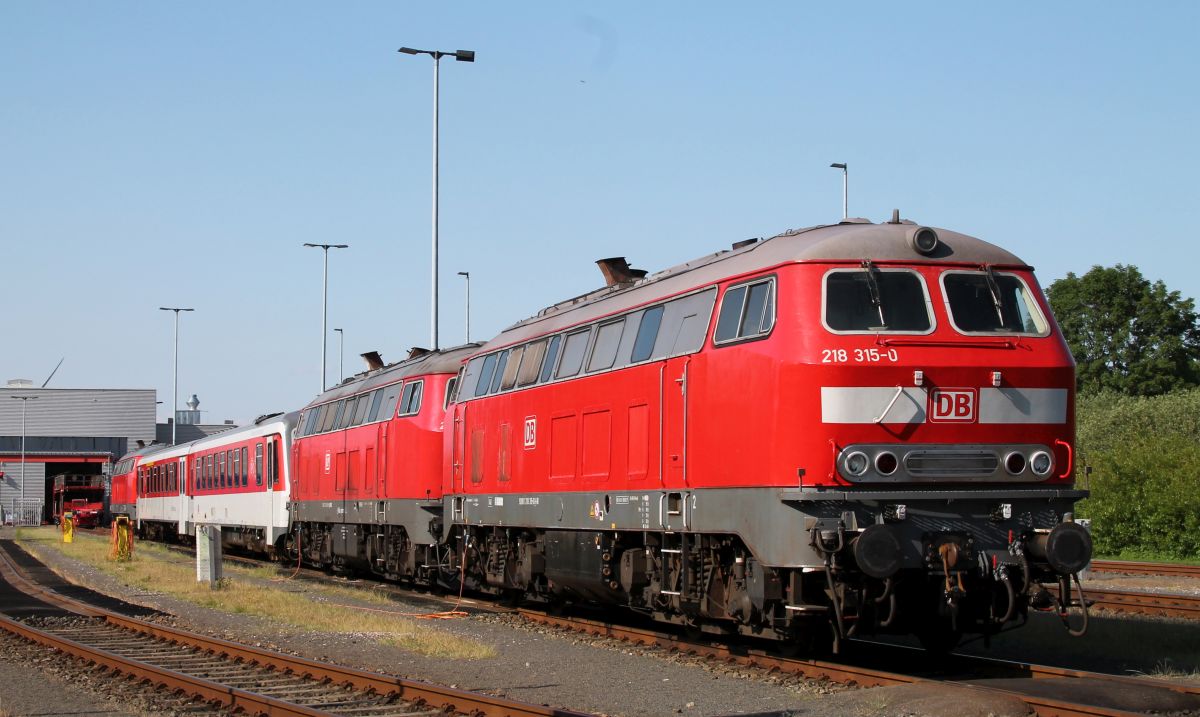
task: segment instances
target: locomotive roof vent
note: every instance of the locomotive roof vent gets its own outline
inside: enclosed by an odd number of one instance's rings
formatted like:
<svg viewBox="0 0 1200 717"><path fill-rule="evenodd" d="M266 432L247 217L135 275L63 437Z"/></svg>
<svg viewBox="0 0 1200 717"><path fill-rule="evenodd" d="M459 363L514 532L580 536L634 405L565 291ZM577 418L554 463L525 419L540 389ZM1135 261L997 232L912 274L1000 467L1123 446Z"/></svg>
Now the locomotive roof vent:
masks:
<svg viewBox="0 0 1200 717"><path fill-rule="evenodd" d="M359 355L365 360L368 367L368 371L380 369L385 365L381 355L376 351L370 351Z"/></svg>
<svg viewBox="0 0 1200 717"><path fill-rule="evenodd" d="M873 222L866 218L858 217L853 217L849 218L844 218L838 223L844 225L847 224L872 224Z"/></svg>
<svg viewBox="0 0 1200 717"><path fill-rule="evenodd" d="M907 232L907 238L910 245L917 253L927 256L932 255L938 248L940 243L939 238L935 230L931 228L917 226Z"/></svg>
<svg viewBox="0 0 1200 717"><path fill-rule="evenodd" d="M733 243L731 246L731 250L735 250L735 251L744 247L752 245L760 241L761 240L756 237Z"/></svg>
<svg viewBox="0 0 1200 717"><path fill-rule="evenodd" d="M408 354L408 359L413 359L430 353L430 350L422 347L411 347Z"/></svg>
<svg viewBox="0 0 1200 717"><path fill-rule="evenodd" d="M605 278L606 283L609 287L631 283L646 276L646 270L636 269L631 268L624 257L613 257L595 261Z"/></svg>

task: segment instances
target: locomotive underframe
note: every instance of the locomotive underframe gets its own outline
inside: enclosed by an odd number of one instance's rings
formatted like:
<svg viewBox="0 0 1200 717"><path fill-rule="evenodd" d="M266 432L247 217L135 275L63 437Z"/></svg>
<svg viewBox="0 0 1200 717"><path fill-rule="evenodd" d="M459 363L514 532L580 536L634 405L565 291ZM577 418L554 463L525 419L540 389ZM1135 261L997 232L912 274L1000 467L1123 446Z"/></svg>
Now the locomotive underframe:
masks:
<svg viewBox="0 0 1200 717"><path fill-rule="evenodd" d="M991 633L1026 614L1032 586L1061 577L1023 544L1061 523L1084 492L1051 488L1023 490L889 491L789 489L751 489L448 496L445 502L397 501L386 510L348 509L329 504L299 504L284 554L327 568L368 572L385 578L457 589L461 583L474 590L555 602L569 601L622 606L658 619L712 632L737 633L811 643L876 632L916 632L932 645L956 640L959 633ZM353 516L376 518L374 522L347 520Z"/></svg>

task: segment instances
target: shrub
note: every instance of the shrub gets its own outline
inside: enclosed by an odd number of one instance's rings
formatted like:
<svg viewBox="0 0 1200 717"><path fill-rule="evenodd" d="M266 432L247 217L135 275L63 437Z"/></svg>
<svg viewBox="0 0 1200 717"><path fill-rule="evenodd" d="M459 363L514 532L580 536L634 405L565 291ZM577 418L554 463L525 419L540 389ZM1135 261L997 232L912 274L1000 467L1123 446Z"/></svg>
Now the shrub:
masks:
<svg viewBox="0 0 1200 717"><path fill-rule="evenodd" d="M1092 530L1097 554L1145 553L1180 559L1200 559L1200 430L1200 389L1147 398L1102 394L1080 398L1078 405L1078 444L1085 460L1094 469L1089 482L1092 496L1079 504L1079 515L1093 519Z"/></svg>

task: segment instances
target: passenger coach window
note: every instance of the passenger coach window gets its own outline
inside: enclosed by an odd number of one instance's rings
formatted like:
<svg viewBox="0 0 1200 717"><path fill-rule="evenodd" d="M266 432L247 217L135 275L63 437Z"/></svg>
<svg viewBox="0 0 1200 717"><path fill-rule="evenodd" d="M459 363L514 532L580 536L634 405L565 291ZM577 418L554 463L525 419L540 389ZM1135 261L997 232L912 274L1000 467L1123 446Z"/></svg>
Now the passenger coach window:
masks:
<svg viewBox="0 0 1200 717"><path fill-rule="evenodd" d="M581 368L590 332L590 328L567 335L562 353L562 357L555 378L563 378L576 375Z"/></svg>
<svg viewBox="0 0 1200 717"><path fill-rule="evenodd" d="M921 277L915 271L869 268L864 269L831 271L826 275L824 289L824 317L826 326L830 331L855 333L863 332L928 333L933 327L928 297Z"/></svg>
<svg viewBox="0 0 1200 717"><path fill-rule="evenodd" d="M263 445L261 442L256 444L255 459L255 466L256 486L261 486L263 483Z"/></svg>
<svg viewBox="0 0 1200 717"><path fill-rule="evenodd" d="M714 337L714 343L720 343L759 336L770 332L774 322L775 307L774 302L774 279L770 279L727 289L724 295Z"/></svg>
<svg viewBox="0 0 1200 717"><path fill-rule="evenodd" d="M960 333L1011 333L1035 335L1048 334L1048 325L1030 291L1022 279L1014 274L987 272L945 272L942 277L943 292L952 324Z"/></svg>

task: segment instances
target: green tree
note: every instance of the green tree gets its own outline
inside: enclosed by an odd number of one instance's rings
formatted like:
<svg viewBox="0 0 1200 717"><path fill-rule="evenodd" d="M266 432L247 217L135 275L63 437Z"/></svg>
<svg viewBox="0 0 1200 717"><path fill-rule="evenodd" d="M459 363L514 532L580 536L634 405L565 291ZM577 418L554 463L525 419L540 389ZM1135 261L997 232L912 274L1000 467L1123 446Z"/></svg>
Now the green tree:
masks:
<svg viewBox="0 0 1200 717"><path fill-rule="evenodd" d="M1073 273L1049 286L1048 299L1077 363L1078 388L1082 393L1109 390L1132 395L1156 395L1200 384L1200 326L1193 299L1182 299L1178 291L1168 291L1163 281L1149 282L1136 267L1119 264L1113 267L1095 266L1080 278Z"/></svg>

